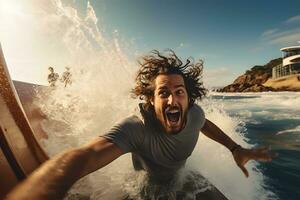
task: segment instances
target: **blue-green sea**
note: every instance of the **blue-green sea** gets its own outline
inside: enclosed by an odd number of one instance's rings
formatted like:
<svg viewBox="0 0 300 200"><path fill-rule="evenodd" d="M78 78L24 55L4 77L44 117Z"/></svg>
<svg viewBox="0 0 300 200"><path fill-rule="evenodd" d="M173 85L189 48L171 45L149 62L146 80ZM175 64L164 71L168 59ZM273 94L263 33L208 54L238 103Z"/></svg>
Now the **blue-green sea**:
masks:
<svg viewBox="0 0 300 200"><path fill-rule="evenodd" d="M270 146L272 150L278 153L278 156L271 162L264 163L260 162L257 167L263 174L266 178L264 180L265 184L264 188L275 194L271 199L296 200L300 199L300 93L292 92L281 92L279 93L257 93L237 94L233 93L229 94L218 93L214 93L208 98L213 102L220 105L230 117L240 119L243 128L244 138L251 144L255 146Z"/></svg>

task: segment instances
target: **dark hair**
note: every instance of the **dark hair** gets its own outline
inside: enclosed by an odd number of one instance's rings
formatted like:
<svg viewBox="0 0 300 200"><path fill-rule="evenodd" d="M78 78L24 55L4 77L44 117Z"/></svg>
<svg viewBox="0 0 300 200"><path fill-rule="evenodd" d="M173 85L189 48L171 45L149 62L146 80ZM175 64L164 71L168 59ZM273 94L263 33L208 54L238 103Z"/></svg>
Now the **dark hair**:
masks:
<svg viewBox="0 0 300 200"><path fill-rule="evenodd" d="M146 108L150 106L150 101L153 97L155 88L154 81L157 76L161 74L177 74L182 75L185 84L189 99L189 106L192 106L196 100L202 99L203 96L205 96L207 90L203 86L202 80L203 65L203 60L194 63L192 58L187 59L185 64L180 60L172 50L169 49L164 51L164 56L159 51L155 50L151 51L151 53L141 58L139 62L140 68L137 73L136 81L136 85L132 91L134 97L138 97L142 100L146 100Z"/></svg>

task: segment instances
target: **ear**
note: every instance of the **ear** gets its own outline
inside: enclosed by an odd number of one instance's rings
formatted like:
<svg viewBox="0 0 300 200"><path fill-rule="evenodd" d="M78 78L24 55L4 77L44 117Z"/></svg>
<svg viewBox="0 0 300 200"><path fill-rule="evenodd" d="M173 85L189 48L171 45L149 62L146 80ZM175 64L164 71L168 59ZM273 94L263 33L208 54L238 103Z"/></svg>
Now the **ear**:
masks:
<svg viewBox="0 0 300 200"><path fill-rule="evenodd" d="M151 105L154 106L154 102L152 97L150 100Z"/></svg>
<svg viewBox="0 0 300 200"><path fill-rule="evenodd" d="M151 97L150 99L150 103L153 107L154 105L154 97Z"/></svg>

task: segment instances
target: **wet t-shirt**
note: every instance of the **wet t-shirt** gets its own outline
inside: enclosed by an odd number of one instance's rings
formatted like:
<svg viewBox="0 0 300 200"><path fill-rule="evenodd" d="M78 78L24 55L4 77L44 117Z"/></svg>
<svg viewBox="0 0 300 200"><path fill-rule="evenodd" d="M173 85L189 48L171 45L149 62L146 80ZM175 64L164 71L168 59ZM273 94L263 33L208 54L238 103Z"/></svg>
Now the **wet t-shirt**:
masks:
<svg viewBox="0 0 300 200"><path fill-rule="evenodd" d="M131 152L137 155L144 169L154 176L165 176L167 177L173 174L184 165L188 157L190 156L194 149L198 139L200 130L203 126L205 122L205 116L201 107L195 104L189 108L187 116L187 121L183 130L176 134L167 133L158 128L157 123L153 118L152 115L144 110L142 104L139 105L141 116L134 115L127 118L118 123L109 130L106 134L102 136L108 139L119 147L124 153Z"/></svg>

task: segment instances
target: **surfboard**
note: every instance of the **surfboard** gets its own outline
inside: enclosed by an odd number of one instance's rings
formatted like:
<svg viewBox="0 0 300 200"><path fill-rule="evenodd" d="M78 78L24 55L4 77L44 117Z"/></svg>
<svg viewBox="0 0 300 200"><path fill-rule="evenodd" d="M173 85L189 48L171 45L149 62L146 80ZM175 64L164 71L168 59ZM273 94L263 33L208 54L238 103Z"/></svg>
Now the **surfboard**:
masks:
<svg viewBox="0 0 300 200"><path fill-rule="evenodd" d="M228 200L226 196L221 192L203 176L199 172L191 171L189 175L185 179L181 180L182 182L178 188L178 185L171 188L167 186L163 185L149 185L145 184L140 192L139 199L143 199L148 200L152 199L163 200L192 200ZM133 200L136 199L129 196L128 194L123 200Z"/></svg>
<svg viewBox="0 0 300 200"><path fill-rule="evenodd" d="M0 184L0 199L6 195L16 184L25 178L42 163L48 159L48 157L37 141L21 103L13 83L10 77L3 54L1 44L0 45L0 148L0 167L1 171Z"/></svg>

